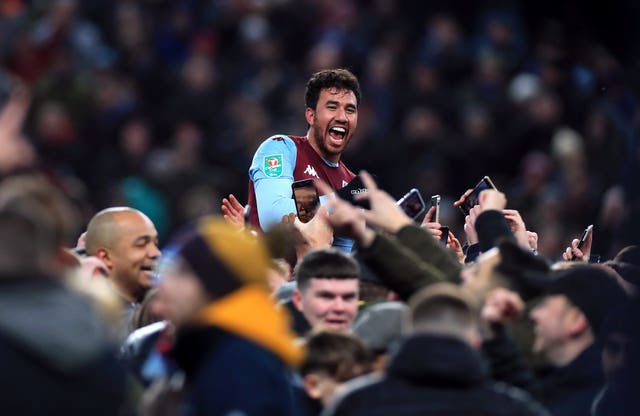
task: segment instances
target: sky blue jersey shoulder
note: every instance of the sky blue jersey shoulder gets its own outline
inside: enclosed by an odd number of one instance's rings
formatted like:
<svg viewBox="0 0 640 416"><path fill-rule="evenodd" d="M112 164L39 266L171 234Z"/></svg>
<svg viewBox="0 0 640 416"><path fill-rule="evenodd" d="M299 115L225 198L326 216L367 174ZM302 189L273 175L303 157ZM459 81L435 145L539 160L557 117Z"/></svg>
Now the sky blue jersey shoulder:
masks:
<svg viewBox="0 0 640 416"><path fill-rule="evenodd" d="M266 230L281 221L282 216L296 211L292 197L291 185L294 180L293 175L295 169L297 154L297 147L291 138L285 135L274 135L265 140L256 151L249 169L249 176L254 185L259 220L262 228Z"/></svg>
<svg viewBox="0 0 640 416"><path fill-rule="evenodd" d="M266 178L281 178L293 180L293 175L295 167L297 155L297 147L291 138L285 135L274 135L265 140L258 148L253 158L249 171L249 177L254 183L258 180Z"/></svg>

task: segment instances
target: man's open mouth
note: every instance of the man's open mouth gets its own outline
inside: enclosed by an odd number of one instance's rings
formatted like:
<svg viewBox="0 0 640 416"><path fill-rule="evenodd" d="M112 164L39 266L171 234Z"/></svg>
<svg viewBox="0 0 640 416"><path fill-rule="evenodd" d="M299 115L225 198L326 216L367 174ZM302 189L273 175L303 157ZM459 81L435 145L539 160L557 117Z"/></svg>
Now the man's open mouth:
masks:
<svg viewBox="0 0 640 416"><path fill-rule="evenodd" d="M329 134L336 144L341 144L343 140L346 135L347 131L344 127L340 127L336 126L335 127L331 127L329 130Z"/></svg>

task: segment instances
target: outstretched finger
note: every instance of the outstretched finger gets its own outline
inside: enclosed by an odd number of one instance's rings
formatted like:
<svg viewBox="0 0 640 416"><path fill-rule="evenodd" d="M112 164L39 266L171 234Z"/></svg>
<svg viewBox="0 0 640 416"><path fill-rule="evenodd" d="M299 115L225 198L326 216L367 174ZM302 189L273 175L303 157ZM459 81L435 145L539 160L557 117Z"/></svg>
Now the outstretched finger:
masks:
<svg viewBox="0 0 640 416"><path fill-rule="evenodd" d="M317 178L319 179L314 179L314 182L316 187L320 192L320 194L324 195L328 195L334 193L334 190L325 182L321 179Z"/></svg>
<svg viewBox="0 0 640 416"><path fill-rule="evenodd" d="M453 203L454 206L458 206L462 204L466 199L473 191L473 189L468 189L468 190L464 192L458 200Z"/></svg>
<svg viewBox="0 0 640 416"><path fill-rule="evenodd" d="M242 210L244 209L243 205L241 204L233 194L229 194L229 200L231 204L235 209L239 209Z"/></svg>
<svg viewBox="0 0 640 416"><path fill-rule="evenodd" d="M366 188L371 192L378 189L376 184L373 178L367 171L363 170L358 173L362 180L365 187Z"/></svg>
<svg viewBox="0 0 640 416"><path fill-rule="evenodd" d="M432 222L435 211L436 208L433 205L428 211L423 220L421 224L421 225L425 225L431 222Z"/></svg>

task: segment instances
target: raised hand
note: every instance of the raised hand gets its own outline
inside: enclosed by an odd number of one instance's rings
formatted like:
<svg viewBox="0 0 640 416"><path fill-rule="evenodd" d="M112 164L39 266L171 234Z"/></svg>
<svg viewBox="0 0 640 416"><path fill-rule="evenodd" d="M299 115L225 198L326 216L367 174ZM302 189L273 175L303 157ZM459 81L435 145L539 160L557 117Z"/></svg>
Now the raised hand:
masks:
<svg viewBox="0 0 640 416"><path fill-rule="evenodd" d="M321 180L316 180L316 185L321 192L328 196L328 200L325 204L327 208L327 213L326 220L333 229L335 234L349 237L353 239L361 245L371 236L367 230L362 208L359 208L337 197L329 186Z"/></svg>
<svg viewBox="0 0 640 416"><path fill-rule="evenodd" d="M503 324L518 318L522 315L525 306L523 301L517 293L501 287L494 289L488 294L482 309L481 314L483 319L490 323L497 324Z"/></svg>
<svg viewBox="0 0 640 416"><path fill-rule="evenodd" d="M413 220L406 215L391 196L383 190L379 189L370 174L365 171L360 172L363 183L369 192L357 196L358 199L369 199L371 209L363 211L364 218L366 219L367 225L378 227L391 233L395 233L401 228L406 225L413 224Z"/></svg>
<svg viewBox="0 0 640 416"><path fill-rule="evenodd" d="M593 232L589 232L582 247L578 248L580 241L579 239L573 239L570 246L566 248L563 254L563 259L566 261L581 261L588 262L590 257L593 239Z"/></svg>
<svg viewBox="0 0 640 416"><path fill-rule="evenodd" d="M478 199L480 207L482 212L489 210L495 210L502 211L506 206L507 200L505 194L501 192L494 189L486 189L481 192Z"/></svg>
<svg viewBox="0 0 640 416"><path fill-rule="evenodd" d="M511 230L520 246L525 249L531 249L528 232L527 232L525 224L520 214L517 210L509 209L505 209L501 212L503 212L504 217L510 225Z"/></svg>
<svg viewBox="0 0 640 416"><path fill-rule="evenodd" d="M16 88L11 94L5 106L0 111L0 147L2 150L0 153L0 173L4 174L9 173L16 169L32 166L36 159L36 155L34 149L21 133L22 127L28 111L30 103L30 98L26 88Z"/></svg>
<svg viewBox="0 0 640 416"><path fill-rule="evenodd" d="M233 194L229 194L229 198L223 198L221 208L225 221L234 227L239 230L243 229L245 226L244 207L236 198Z"/></svg>
<svg viewBox="0 0 640 416"><path fill-rule="evenodd" d="M462 246L458 239L455 236L451 230L450 230L448 234L448 236L447 247L454 251L455 252L458 259L461 263L464 263L465 255L462 249Z"/></svg>
<svg viewBox="0 0 640 416"><path fill-rule="evenodd" d="M481 209L479 205L477 205L470 209L469 214L465 217L465 221L464 230L467 237L467 244L475 244L479 241L475 227L475 223L477 216L481 213Z"/></svg>
<svg viewBox="0 0 640 416"><path fill-rule="evenodd" d="M440 229L441 228L441 224L437 222L432 222L433 217L435 213L436 208L432 206L427 213L424 218L421 224L422 228L430 232L436 239L440 239L442 232Z"/></svg>

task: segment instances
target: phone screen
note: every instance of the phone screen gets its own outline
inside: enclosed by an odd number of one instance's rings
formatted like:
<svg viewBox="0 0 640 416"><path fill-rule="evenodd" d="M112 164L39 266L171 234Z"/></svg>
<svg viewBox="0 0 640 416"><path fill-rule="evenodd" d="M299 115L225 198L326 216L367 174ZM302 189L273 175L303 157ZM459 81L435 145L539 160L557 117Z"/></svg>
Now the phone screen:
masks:
<svg viewBox="0 0 640 416"><path fill-rule="evenodd" d="M441 197L440 195L433 195L431 198L431 206L436 208L433 216L431 221L438 223L439 221L439 211L440 207Z"/></svg>
<svg viewBox="0 0 640 416"><path fill-rule="evenodd" d="M314 216L319 206L319 196L313 179L308 179L306 180L297 181L292 183L293 199L294 197L298 219L305 224L310 221Z"/></svg>
<svg viewBox="0 0 640 416"><path fill-rule="evenodd" d="M589 235L592 231L593 229L593 225L591 224L584 230L577 245L577 249L582 249ZM576 260L576 256L572 254L571 260Z"/></svg>
<svg viewBox="0 0 640 416"><path fill-rule="evenodd" d="M413 188L396 203L402 208L406 215L413 219L415 219L421 215L425 210L426 206L422 197L419 191L415 188Z"/></svg>
<svg viewBox="0 0 640 416"><path fill-rule="evenodd" d="M582 248L593 228L593 225L589 225L584 231L581 237L577 246L578 249L582 249Z"/></svg>
<svg viewBox="0 0 640 416"><path fill-rule="evenodd" d="M479 196L481 192L487 189L496 189L496 188L489 177L485 176L476 186L471 194L467 197L463 203L459 206L465 216L469 214L469 210L479 203Z"/></svg>
<svg viewBox="0 0 640 416"><path fill-rule="evenodd" d="M446 246L448 241L449 231L449 227L447 226L441 226L440 231L441 229L442 234L440 238L440 241L443 246Z"/></svg>

